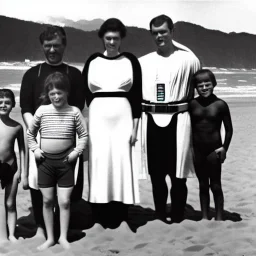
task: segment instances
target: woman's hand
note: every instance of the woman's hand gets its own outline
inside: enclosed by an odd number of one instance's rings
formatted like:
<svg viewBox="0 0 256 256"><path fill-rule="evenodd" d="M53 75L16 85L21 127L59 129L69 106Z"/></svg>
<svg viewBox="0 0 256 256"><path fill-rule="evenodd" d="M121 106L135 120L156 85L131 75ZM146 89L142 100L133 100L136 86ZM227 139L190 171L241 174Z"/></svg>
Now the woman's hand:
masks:
<svg viewBox="0 0 256 256"><path fill-rule="evenodd" d="M138 118L134 118L133 121L133 129L132 134L130 140L130 142L131 146L135 146L135 144L138 140L137 139L137 135L139 120Z"/></svg>
<svg viewBox="0 0 256 256"><path fill-rule="evenodd" d="M40 148L37 148L34 152L35 158L37 161L41 161L45 158L43 154L44 154L44 150L43 152Z"/></svg>
<svg viewBox="0 0 256 256"><path fill-rule="evenodd" d="M77 151L73 150L64 160L64 162L72 163L76 161L79 156L79 155Z"/></svg>
<svg viewBox="0 0 256 256"><path fill-rule="evenodd" d="M28 177L26 176L27 177L23 177L23 189L25 190L29 189Z"/></svg>
<svg viewBox="0 0 256 256"><path fill-rule="evenodd" d="M138 140L137 139L137 132L136 132L133 130L130 140L130 142L131 146L135 146L135 144Z"/></svg>
<svg viewBox="0 0 256 256"><path fill-rule="evenodd" d="M19 184L21 180L21 172L19 170L17 173L17 180Z"/></svg>
<svg viewBox="0 0 256 256"><path fill-rule="evenodd" d="M215 151L221 162L222 163L225 161L226 157L226 151L224 147L221 147L215 150Z"/></svg>

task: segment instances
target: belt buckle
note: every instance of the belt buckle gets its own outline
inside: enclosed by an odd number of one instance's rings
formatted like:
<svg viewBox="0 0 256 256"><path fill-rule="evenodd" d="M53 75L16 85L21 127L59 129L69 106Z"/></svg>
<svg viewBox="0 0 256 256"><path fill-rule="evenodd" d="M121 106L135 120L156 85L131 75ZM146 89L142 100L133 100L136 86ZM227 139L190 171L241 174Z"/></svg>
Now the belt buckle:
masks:
<svg viewBox="0 0 256 256"><path fill-rule="evenodd" d="M157 112L160 113L167 113L168 111L168 105L166 104L162 104L164 105L157 105L156 108Z"/></svg>

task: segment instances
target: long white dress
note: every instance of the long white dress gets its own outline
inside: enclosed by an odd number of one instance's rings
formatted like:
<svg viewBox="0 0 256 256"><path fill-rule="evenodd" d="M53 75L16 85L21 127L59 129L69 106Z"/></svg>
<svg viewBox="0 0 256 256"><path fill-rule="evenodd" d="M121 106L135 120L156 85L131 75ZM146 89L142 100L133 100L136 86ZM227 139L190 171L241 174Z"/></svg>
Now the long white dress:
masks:
<svg viewBox="0 0 256 256"><path fill-rule="evenodd" d="M83 74L85 78L86 90L86 100L89 107L89 193L88 200L93 203L107 203L111 201L118 201L127 204L139 203L138 173L133 169L132 159L132 148L130 144L130 140L133 128L133 118L139 118L141 114L141 99L142 95L141 72L139 63L134 55L127 53L123 53L113 58L106 57L105 55L98 53L91 56L84 67Z"/></svg>

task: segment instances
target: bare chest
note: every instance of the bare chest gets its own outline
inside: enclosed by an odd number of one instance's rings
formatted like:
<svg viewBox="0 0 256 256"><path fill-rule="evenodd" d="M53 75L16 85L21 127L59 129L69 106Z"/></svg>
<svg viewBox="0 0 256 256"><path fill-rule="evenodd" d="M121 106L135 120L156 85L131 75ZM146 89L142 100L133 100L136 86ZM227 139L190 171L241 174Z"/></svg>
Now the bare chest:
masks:
<svg viewBox="0 0 256 256"><path fill-rule="evenodd" d="M5 146L3 147L7 147L13 145L14 142L17 137L18 131L17 127L8 127L1 124L0 127L0 147Z"/></svg>

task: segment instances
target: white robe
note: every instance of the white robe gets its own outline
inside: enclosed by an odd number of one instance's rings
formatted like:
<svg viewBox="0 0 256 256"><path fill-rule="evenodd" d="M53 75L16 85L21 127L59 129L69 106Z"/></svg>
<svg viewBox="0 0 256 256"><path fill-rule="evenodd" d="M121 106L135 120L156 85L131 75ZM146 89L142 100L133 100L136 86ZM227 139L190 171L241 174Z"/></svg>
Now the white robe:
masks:
<svg viewBox="0 0 256 256"><path fill-rule="evenodd" d="M143 99L157 104L156 93L156 83L164 83L166 87L165 90L165 101L160 103L175 102L182 102L187 101L190 89L190 80L192 76L200 67L200 62L193 52L186 47L174 41L173 42L174 46L178 49L168 57L163 57L154 52L147 54L139 59L142 70L143 90ZM176 177L181 178L194 177L193 152L192 145L191 122L189 112L178 113L177 126L177 147L176 170ZM148 173L147 158L147 121L148 113L143 112L140 124L138 137L140 142L137 145L137 152L141 146L141 156L136 158L141 158L140 174L140 178L146 178ZM167 126L172 119L173 113L152 113L154 121L158 126L163 127Z"/></svg>

